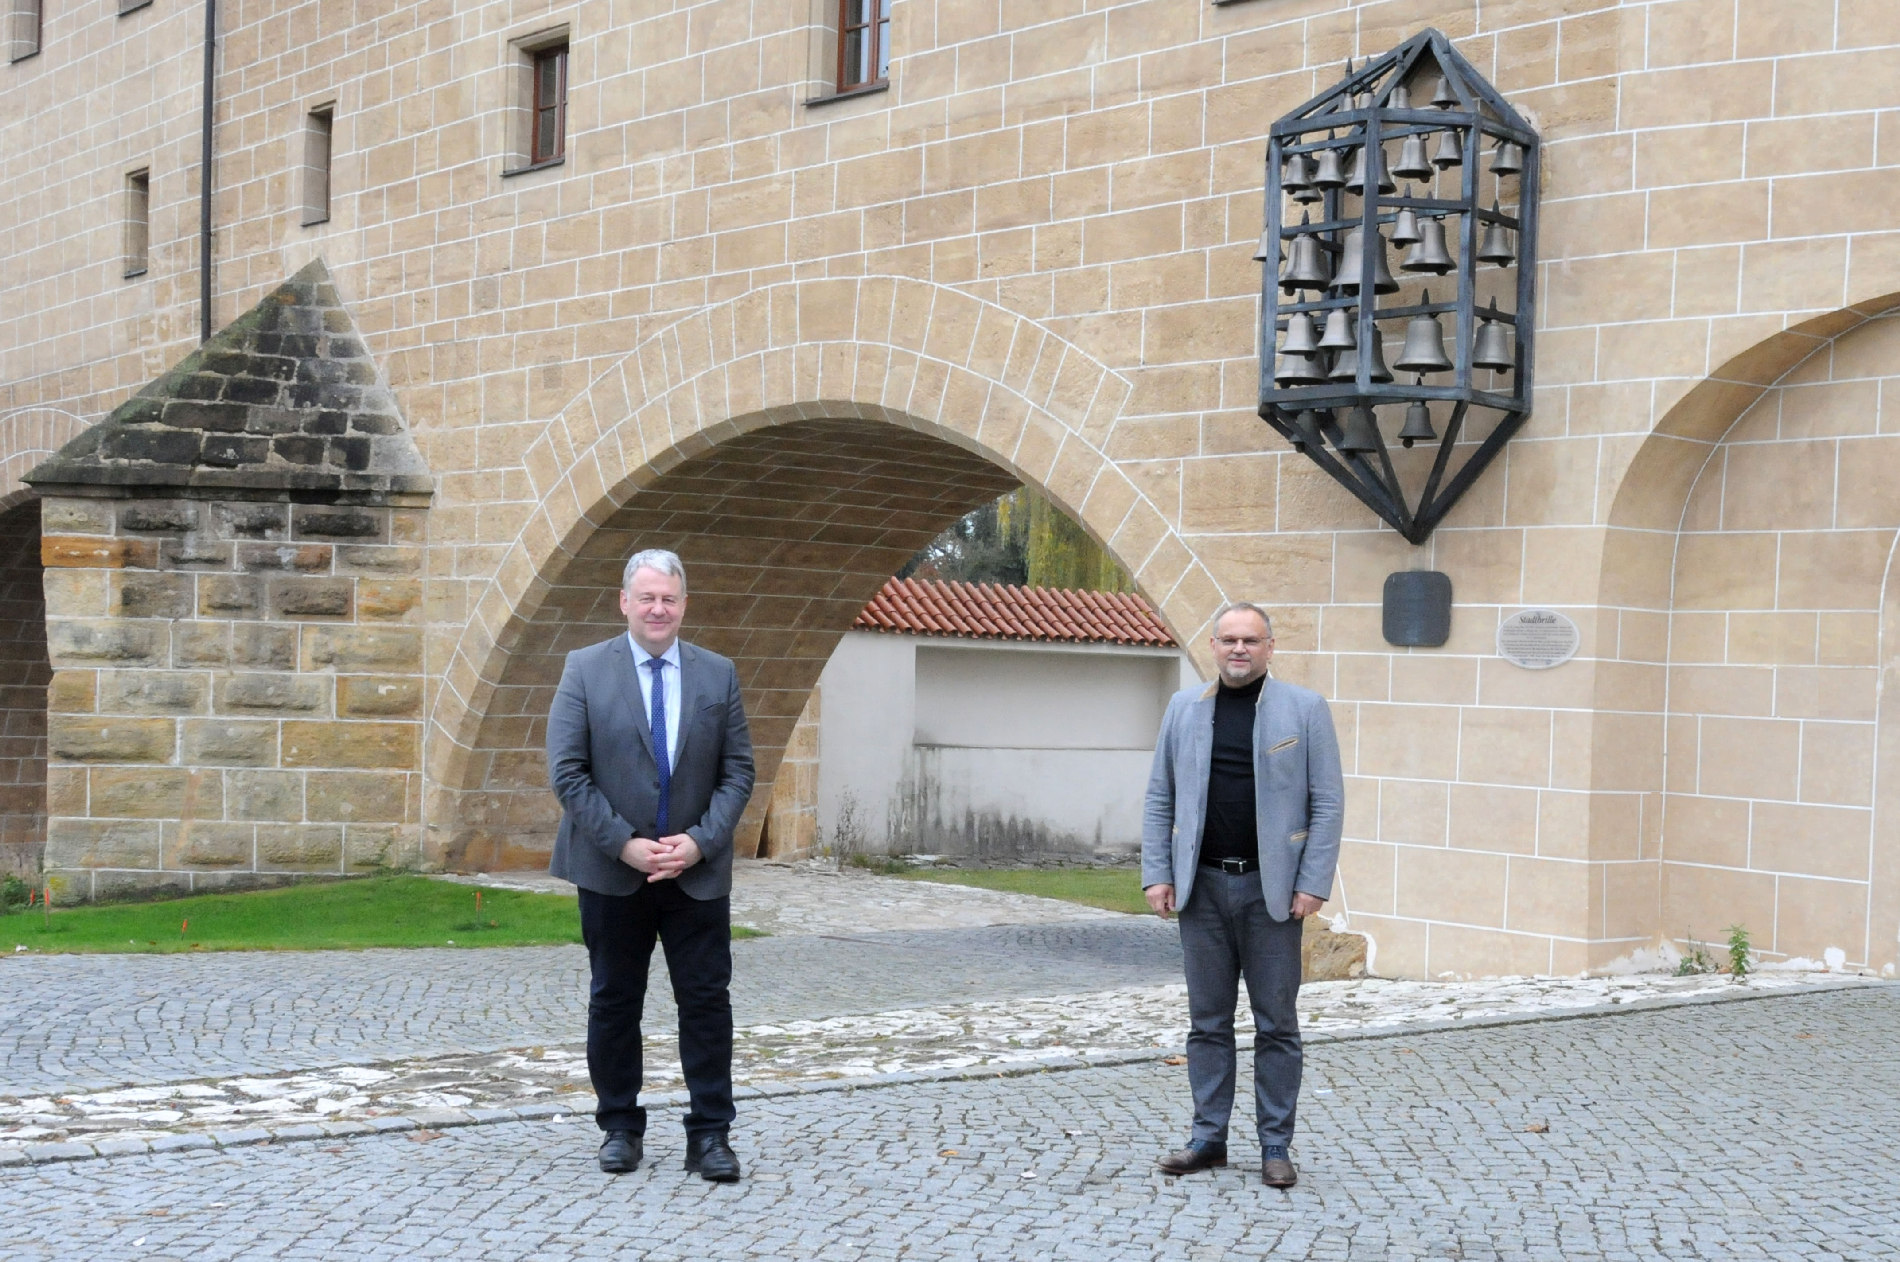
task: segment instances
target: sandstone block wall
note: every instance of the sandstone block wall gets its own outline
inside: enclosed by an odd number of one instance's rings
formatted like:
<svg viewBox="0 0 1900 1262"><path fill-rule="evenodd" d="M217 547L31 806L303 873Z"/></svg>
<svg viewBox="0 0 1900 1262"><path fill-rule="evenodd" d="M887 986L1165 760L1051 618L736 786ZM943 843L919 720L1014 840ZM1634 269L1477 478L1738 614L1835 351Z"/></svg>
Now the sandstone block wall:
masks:
<svg viewBox="0 0 1900 1262"><path fill-rule="evenodd" d="M815 685L787 743L773 787L758 851L760 857L785 860L811 857L821 846L818 818L819 745L822 716L822 690Z"/></svg>
<svg viewBox="0 0 1900 1262"><path fill-rule="evenodd" d="M422 514L415 510L229 501L50 498L43 503L46 621L53 674L48 694L51 838L67 855L55 894L72 898L225 887L299 873L342 873L418 863L422 705Z"/></svg>

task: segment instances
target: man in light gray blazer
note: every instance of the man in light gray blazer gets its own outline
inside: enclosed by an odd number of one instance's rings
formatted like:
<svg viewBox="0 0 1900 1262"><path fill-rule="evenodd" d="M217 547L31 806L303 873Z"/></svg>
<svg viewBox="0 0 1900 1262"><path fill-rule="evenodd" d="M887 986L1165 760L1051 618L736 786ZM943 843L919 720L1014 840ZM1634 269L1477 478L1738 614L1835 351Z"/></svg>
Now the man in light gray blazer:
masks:
<svg viewBox="0 0 1900 1262"><path fill-rule="evenodd" d="M1318 693L1268 677L1274 642L1268 614L1252 604L1236 603L1223 608L1211 639L1220 679L1203 689L1186 689L1173 696L1163 719L1145 804L1141 879L1149 906L1160 916L1179 915L1191 1020L1186 1056L1195 1112L1188 1146L1162 1157L1158 1168L1175 1176L1225 1164L1236 1073L1235 1018L1239 979L1244 975L1255 1024L1254 1090L1264 1183L1291 1188L1298 1178L1289 1156L1302 1068L1302 1049L1295 1006L1301 973L1301 936L1304 918L1317 912L1330 895L1342 830L1343 786L1338 745L1328 705Z"/></svg>
<svg viewBox="0 0 1900 1262"><path fill-rule="evenodd" d="M733 1118L730 905L733 833L755 783L752 749L736 671L730 660L677 639L687 604L683 564L672 552L649 549L627 561L620 598L628 633L570 653L547 721L549 780L564 809L549 871L578 885L580 920L592 968L586 1051L603 1139L598 1159L601 1170L616 1174L635 1170L642 1159L646 1114L637 1101L642 1082L641 1020L652 949L661 940L679 1011L679 1048L688 1092L686 1168L713 1182L736 1182L741 1172L727 1135Z"/></svg>

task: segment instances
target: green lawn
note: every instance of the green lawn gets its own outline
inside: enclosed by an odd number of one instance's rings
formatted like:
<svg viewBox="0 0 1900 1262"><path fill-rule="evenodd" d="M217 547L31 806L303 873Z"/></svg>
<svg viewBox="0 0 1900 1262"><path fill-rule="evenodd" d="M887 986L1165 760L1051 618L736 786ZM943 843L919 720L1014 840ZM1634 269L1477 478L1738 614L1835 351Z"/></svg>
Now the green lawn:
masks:
<svg viewBox="0 0 1900 1262"><path fill-rule="evenodd" d="M1139 871L1134 868L1078 867L1045 869L980 869L934 868L902 873L904 879L944 882L1057 899L1120 912L1145 913L1149 912L1141 888Z"/></svg>
<svg viewBox="0 0 1900 1262"><path fill-rule="evenodd" d="M569 896L472 887L418 876L391 876L295 885L281 889L204 895L160 902L56 907L47 922L40 909L19 910L0 918L0 953L22 945L36 951L149 953L198 950L353 949L376 947L483 947L579 943L580 935L575 898ZM734 927L734 938L757 936L753 931Z"/></svg>

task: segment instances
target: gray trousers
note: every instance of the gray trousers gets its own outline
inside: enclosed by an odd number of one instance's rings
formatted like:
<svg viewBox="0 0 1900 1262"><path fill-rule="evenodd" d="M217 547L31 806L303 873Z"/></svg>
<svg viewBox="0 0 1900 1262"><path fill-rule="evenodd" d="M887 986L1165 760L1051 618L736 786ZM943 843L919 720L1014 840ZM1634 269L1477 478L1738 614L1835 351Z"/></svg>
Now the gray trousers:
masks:
<svg viewBox="0 0 1900 1262"><path fill-rule="evenodd" d="M1235 1015L1240 977L1245 976L1256 1031L1253 1060L1256 1121L1261 1146L1291 1144L1304 1059L1295 1008L1301 973L1301 920L1275 922L1267 912L1258 873L1230 874L1204 867L1199 870L1188 902L1178 913L1192 1026L1187 1041L1188 1072L1194 1100L1193 1142L1227 1142L1236 1078Z"/></svg>

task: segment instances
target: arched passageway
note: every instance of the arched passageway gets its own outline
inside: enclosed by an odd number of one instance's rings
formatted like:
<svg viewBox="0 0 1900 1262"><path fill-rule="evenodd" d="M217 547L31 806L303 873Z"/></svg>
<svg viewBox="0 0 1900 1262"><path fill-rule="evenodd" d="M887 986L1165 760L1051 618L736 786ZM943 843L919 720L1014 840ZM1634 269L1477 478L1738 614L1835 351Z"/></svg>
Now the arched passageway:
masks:
<svg viewBox="0 0 1900 1262"><path fill-rule="evenodd" d="M755 845L771 781L807 697L837 642L878 587L911 555L958 517L1014 487L1017 479L988 461L938 438L881 420L801 420L744 433L676 466L630 497L589 535L562 569L547 576L547 594L527 619L480 725L448 862L461 868L510 868L543 864L559 821L558 806L546 789L545 720L566 652L625 630L615 597L625 557L643 547L677 550L687 565L690 585L687 636L737 662L758 755L760 786L739 837L742 854Z"/></svg>
<svg viewBox="0 0 1900 1262"><path fill-rule="evenodd" d="M0 513L0 875L38 873L45 837L47 776L47 689L51 674L47 649L44 594L40 550L40 503L29 498Z"/></svg>

